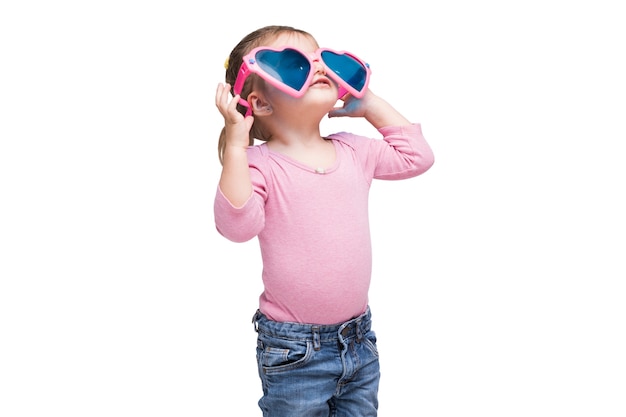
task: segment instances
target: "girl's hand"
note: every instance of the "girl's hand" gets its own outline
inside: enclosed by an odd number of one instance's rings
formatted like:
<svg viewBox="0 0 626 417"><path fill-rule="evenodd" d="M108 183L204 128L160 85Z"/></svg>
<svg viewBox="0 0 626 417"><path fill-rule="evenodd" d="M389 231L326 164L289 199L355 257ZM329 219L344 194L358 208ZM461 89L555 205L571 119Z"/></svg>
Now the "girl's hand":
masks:
<svg viewBox="0 0 626 417"><path fill-rule="evenodd" d="M339 117L343 116L352 117L363 117L377 129L387 126L398 126L409 125L412 123L402 115L391 105L368 89L363 97L358 99L349 94L343 97L343 106L333 108L328 114L329 117Z"/></svg>
<svg viewBox="0 0 626 417"><path fill-rule="evenodd" d="M226 142L228 146L232 145L237 146L247 147L249 143L249 133L254 120L252 116L245 117L238 111L236 107L240 97L238 94L230 99L230 92L231 86L228 84L218 83L215 102L218 109L224 118L226 137Z"/></svg>
<svg viewBox="0 0 626 417"><path fill-rule="evenodd" d="M364 97L360 99L356 98L348 93L341 98L344 104L340 107L335 107L328 113L328 117L364 117L367 104L367 97L370 93L369 94L369 90Z"/></svg>

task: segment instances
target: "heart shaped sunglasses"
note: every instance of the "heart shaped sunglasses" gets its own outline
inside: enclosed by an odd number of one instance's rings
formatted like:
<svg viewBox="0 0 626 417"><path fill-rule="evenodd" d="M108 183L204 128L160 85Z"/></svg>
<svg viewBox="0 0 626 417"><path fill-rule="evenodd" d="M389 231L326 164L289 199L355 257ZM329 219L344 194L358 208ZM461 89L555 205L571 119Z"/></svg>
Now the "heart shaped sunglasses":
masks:
<svg viewBox="0 0 626 417"><path fill-rule="evenodd" d="M314 61L318 61L323 65L326 73L339 86L338 99L348 93L358 98L364 95L368 85L371 72L369 65L354 55L344 51L336 51L326 48L320 48L311 55L293 47L283 47L278 49L267 47L257 47L244 57L233 88L234 94L240 94L245 81L251 73L255 73L272 85L282 91L296 98L301 97L309 87L315 74ZM238 103L247 107L246 116L252 113L249 103L241 97Z"/></svg>

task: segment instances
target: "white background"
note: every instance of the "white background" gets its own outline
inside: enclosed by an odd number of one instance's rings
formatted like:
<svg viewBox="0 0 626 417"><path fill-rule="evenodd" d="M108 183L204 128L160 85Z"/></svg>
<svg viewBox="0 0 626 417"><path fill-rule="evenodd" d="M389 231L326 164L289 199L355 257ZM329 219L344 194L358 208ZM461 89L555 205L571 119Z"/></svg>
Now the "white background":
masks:
<svg viewBox="0 0 626 417"><path fill-rule="evenodd" d="M626 416L625 221L623 148L626 137L625 16L617 1L480 1L383 2L203 1L66 1L5 1L0 8L0 414L4 416L260 416L256 403L261 394L254 357L255 337L250 321L260 292L260 260L256 241L236 245L216 234L211 207L219 174L216 144L222 121L213 103L216 84L223 80L223 63L233 46L247 33L266 24L287 24L310 31L323 46L349 50L366 59L374 70L370 88L419 123L437 158L433 169L412 181L374 183L371 194L374 269L371 300L381 355L380 416ZM324 120L323 134L342 129L377 135L359 120Z"/></svg>

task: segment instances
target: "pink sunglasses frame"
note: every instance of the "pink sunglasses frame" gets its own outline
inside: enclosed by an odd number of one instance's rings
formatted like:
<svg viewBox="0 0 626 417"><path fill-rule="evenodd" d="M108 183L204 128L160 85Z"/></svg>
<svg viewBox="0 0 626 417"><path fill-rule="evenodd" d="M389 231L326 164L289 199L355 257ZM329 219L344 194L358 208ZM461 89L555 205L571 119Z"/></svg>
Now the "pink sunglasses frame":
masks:
<svg viewBox="0 0 626 417"><path fill-rule="evenodd" d="M279 48L274 48L262 46L254 49L243 57L243 61L238 73L233 89L235 95L240 94L247 78L253 73L258 75L273 86L291 96L298 98L304 95L308 89L316 72L311 69L301 89L297 90L281 82L265 71L261 66L256 64L256 53L263 50L279 52L289 49L299 52L309 63L312 69L316 60L323 66L327 76L333 80L338 86L338 99L349 93L354 97L361 98L365 93L368 88L371 70L368 64L353 54L346 51L338 51L328 48L319 48L313 53L314 59L311 59L311 54L291 46L286 46ZM345 55L353 59L363 66L366 72L364 85L362 90L358 91L352 87L331 70L322 59L322 53L326 51L339 55ZM242 96L239 100L239 104L247 108L246 112L246 116L252 115L252 111L250 105Z"/></svg>

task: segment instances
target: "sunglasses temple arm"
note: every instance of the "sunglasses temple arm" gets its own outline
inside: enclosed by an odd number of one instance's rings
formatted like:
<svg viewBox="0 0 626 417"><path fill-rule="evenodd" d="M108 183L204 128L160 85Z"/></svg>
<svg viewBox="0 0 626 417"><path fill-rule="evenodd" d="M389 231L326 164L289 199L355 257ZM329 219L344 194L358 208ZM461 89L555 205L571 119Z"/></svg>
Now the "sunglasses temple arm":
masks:
<svg viewBox="0 0 626 417"><path fill-rule="evenodd" d="M341 99L345 94L346 96L347 90L345 88L339 85L338 88L338 99Z"/></svg>
<svg viewBox="0 0 626 417"><path fill-rule="evenodd" d="M252 111L249 103L242 98L239 98L238 103L239 104L242 106L246 107L246 112L245 117L246 117L252 114Z"/></svg>

